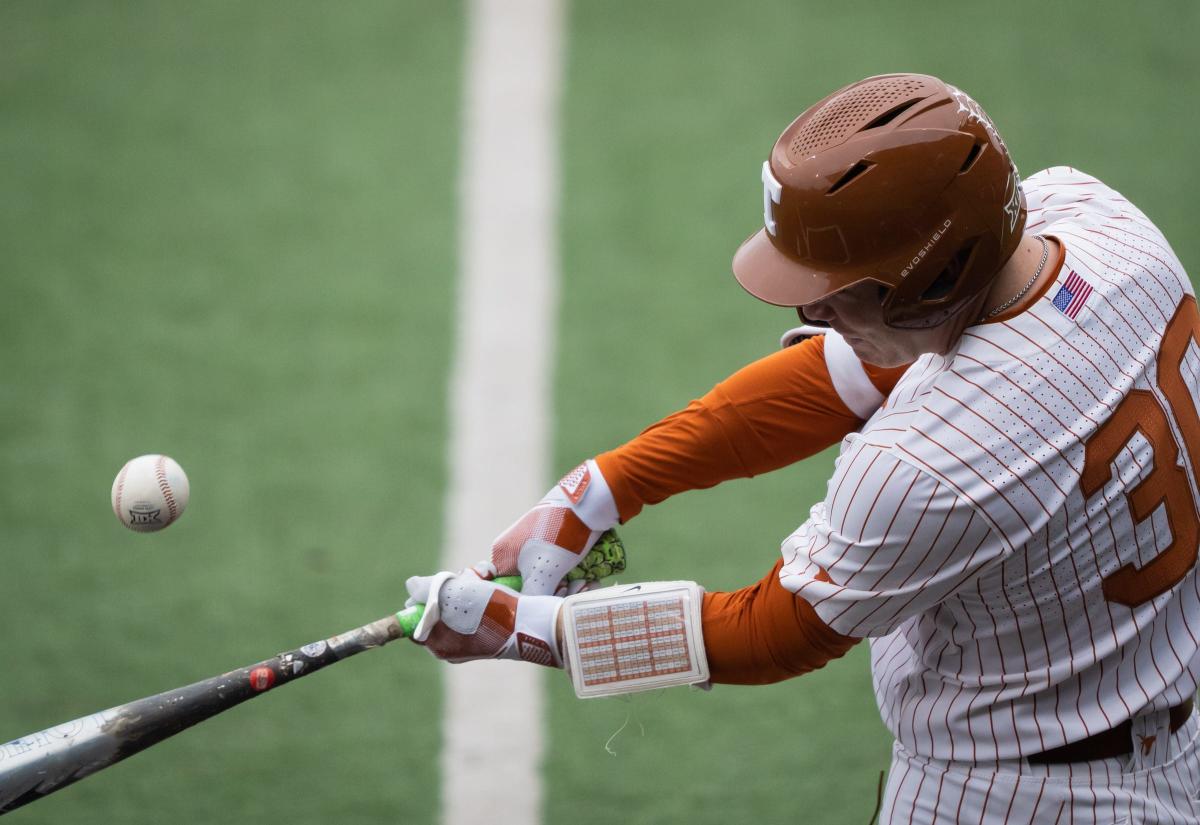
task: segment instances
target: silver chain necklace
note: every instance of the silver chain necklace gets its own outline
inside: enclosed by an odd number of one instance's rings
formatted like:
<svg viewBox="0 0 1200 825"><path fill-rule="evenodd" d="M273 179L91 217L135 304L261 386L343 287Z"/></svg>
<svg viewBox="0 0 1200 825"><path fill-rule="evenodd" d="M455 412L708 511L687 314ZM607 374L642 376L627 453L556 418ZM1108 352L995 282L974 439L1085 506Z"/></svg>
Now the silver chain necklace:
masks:
<svg viewBox="0 0 1200 825"><path fill-rule="evenodd" d="M1048 259L1049 250L1049 246L1044 237L1038 236L1038 239L1042 242L1043 250L1041 260L1031 280L1017 293L1005 302L992 310L984 316L984 320L993 318L1012 306L1022 298L1030 290L1041 275Z"/></svg>

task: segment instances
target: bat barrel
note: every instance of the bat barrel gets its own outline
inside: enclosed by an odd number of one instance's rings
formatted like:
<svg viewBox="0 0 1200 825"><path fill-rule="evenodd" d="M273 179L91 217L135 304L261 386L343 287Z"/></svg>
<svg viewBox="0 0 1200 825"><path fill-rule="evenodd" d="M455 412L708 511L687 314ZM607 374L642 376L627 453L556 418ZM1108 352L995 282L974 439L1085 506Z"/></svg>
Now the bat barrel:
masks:
<svg viewBox="0 0 1200 825"><path fill-rule="evenodd" d="M0 746L0 814L18 808L120 759L120 740L105 731L117 715L120 708L114 708L13 740Z"/></svg>
<svg viewBox="0 0 1200 825"><path fill-rule="evenodd" d="M337 661L403 636L395 616L389 616L341 635L313 643L242 668L183 687L138 700L13 740L0 746L0 815L36 800L130 756L200 722L278 686L311 673Z"/></svg>

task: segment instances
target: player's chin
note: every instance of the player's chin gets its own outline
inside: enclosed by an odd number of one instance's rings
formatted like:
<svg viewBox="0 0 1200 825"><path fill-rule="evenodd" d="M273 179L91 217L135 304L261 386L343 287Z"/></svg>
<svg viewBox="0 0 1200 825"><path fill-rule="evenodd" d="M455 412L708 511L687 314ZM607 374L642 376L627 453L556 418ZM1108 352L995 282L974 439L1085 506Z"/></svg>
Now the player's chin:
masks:
<svg viewBox="0 0 1200 825"><path fill-rule="evenodd" d="M912 358L892 347L873 339L844 334L843 338L862 362L878 367L885 368L897 367L911 362Z"/></svg>

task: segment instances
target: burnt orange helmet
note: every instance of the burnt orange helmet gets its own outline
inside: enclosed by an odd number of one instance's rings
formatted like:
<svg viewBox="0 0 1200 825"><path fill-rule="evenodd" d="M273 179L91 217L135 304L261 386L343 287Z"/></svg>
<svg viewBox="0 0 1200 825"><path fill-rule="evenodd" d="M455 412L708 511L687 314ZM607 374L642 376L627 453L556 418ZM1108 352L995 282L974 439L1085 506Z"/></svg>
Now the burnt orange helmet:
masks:
<svg viewBox="0 0 1200 825"><path fill-rule="evenodd" d="M1020 241L1027 212L1017 170L991 120L972 98L933 76L896 73L868 78L839 90L805 111L780 136L763 168L765 227L742 243L733 260L734 275L747 291L768 303L799 308L863 281L878 282L883 291L884 320L893 327L916 328L938 326L982 296Z"/></svg>

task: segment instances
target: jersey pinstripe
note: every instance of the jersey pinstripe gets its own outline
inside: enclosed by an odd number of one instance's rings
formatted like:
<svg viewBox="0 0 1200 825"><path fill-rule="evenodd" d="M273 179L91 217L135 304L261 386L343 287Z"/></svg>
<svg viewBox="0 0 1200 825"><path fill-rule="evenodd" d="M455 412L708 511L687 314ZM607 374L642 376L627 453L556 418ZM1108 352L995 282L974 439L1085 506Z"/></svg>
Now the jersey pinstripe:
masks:
<svg viewBox="0 0 1200 825"><path fill-rule="evenodd" d="M1195 747L1200 725L1194 717L1168 738L1170 757L1133 771L1124 757L1073 763L1038 765L1017 759L982 766L967 762L953 762L916 756L897 743L894 747L892 768L880 816L881 825L892 823L942 825L973 822L1000 825L1120 825L1162 823L1166 825L1186 825L1200 821L1200 762Z"/></svg>
<svg viewBox="0 0 1200 825"><path fill-rule="evenodd" d="M1081 739L1147 710L1162 710L1194 695L1200 673L1200 594L1194 565L1197 537L1195 461L1200 460L1200 426L1193 426L1200 368L1199 321L1187 276L1165 239L1143 213L1096 179L1062 166L1034 175L1023 184L1029 205L1028 227L1063 243L1066 257L1055 282L1028 310L1005 321L973 326L947 356L926 355L913 365L861 431L845 438L827 496L783 546L782 584L810 602L821 618L842 634L871 637L875 693L885 722L906 750L921 757L975 761L1017 758Z"/></svg>

